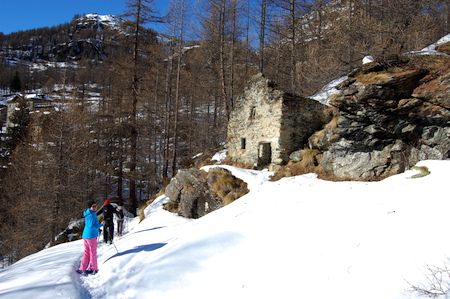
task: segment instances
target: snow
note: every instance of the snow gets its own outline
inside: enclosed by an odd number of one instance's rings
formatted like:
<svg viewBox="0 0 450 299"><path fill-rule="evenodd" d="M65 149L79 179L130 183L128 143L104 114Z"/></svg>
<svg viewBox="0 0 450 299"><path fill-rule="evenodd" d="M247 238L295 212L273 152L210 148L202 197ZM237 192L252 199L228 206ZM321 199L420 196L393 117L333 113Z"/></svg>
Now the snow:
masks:
<svg viewBox="0 0 450 299"><path fill-rule="evenodd" d="M370 55L366 56L365 56L362 61L363 65L364 64L370 63L374 61L374 57Z"/></svg>
<svg viewBox="0 0 450 299"><path fill-rule="evenodd" d="M450 41L450 34L447 35L443 37L435 43L432 44L426 47L419 51L413 51L405 53L404 55L408 55L412 54L419 55L443 55L447 56L449 55L438 51L437 52L437 47Z"/></svg>
<svg viewBox="0 0 450 299"><path fill-rule="evenodd" d="M319 92L312 96L310 96L310 98L319 102L325 105L329 106L328 102L331 96L340 92L337 88L337 86L343 82L348 79L348 76L344 76L342 77L334 80L329 83L322 88Z"/></svg>
<svg viewBox="0 0 450 299"><path fill-rule="evenodd" d="M87 14L83 17L82 17L77 20L81 26L86 24L86 22L93 21L99 24L101 23L102 24L108 26L113 29L118 29L121 22L120 18L113 15L102 15L95 13L90 13L92 14Z"/></svg>
<svg viewBox="0 0 450 299"><path fill-rule="evenodd" d="M412 178L419 170L410 170L379 182L331 182L321 180L314 174L285 178L275 182L269 181L271 173L267 171L244 170L230 166L223 166L248 183L250 192L230 205L196 220L185 219L162 209L162 204L169 199L161 195L145 211L146 217L140 224L138 218L126 218L125 236L115 237L114 245L99 244L99 272L96 276L81 277L75 272L82 256L83 246L80 240L55 246L29 256L0 271L0 298L90 298L333 298L381 298L385 299L422 298L418 294L409 292L410 284L417 285L427 282L426 271L427 264L439 267L448 262L450 243L448 236L448 219L450 204L447 194L448 173L450 161L421 161L418 166L427 166L432 174L419 178Z"/></svg>
<svg viewBox="0 0 450 299"><path fill-rule="evenodd" d="M450 34L447 35L443 37L435 43L421 50L421 51L433 53L433 52L437 52L436 48L440 45L444 44L450 41Z"/></svg>
<svg viewBox="0 0 450 299"><path fill-rule="evenodd" d="M222 150L216 153L211 159L212 161L216 161L217 163L215 164L219 164L225 160L227 154L227 150L225 149L223 150Z"/></svg>

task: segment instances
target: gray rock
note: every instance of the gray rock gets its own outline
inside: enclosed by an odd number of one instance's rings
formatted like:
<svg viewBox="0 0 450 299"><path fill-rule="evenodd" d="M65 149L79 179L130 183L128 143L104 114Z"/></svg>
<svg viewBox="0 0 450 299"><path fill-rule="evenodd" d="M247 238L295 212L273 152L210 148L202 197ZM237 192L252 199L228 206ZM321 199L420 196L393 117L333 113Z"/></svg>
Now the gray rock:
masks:
<svg viewBox="0 0 450 299"><path fill-rule="evenodd" d="M223 205L220 198L212 195L207 184L206 179L199 175L199 171L195 169L181 169L171 180L169 184L166 186L165 193L172 201L178 203L178 209L181 216L194 219L202 217L208 213L217 209Z"/></svg>
<svg viewBox="0 0 450 299"><path fill-rule="evenodd" d="M399 173L423 159L450 159L450 111L447 110L450 87L443 84L450 84L446 74L443 78L427 81L423 78L432 70L416 69L409 62L400 62L390 69L388 65L353 73L354 77L349 76L348 82L343 82L340 94L329 100L329 104L338 109L339 119L336 126L326 126L320 133L316 132L309 140L309 147L323 150L323 156L319 164L326 169L332 171L338 176L359 179L374 179Z"/></svg>

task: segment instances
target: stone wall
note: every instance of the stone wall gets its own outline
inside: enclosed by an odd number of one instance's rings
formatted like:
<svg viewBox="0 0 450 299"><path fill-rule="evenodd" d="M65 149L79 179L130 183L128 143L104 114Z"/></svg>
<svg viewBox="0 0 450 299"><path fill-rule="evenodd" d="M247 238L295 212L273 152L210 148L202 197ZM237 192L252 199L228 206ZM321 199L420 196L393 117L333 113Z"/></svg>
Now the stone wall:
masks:
<svg viewBox="0 0 450 299"><path fill-rule="evenodd" d="M278 142L280 130L280 123L282 108L282 97L283 93L272 88L270 81L262 76L254 76L242 96L237 99L235 108L231 111L227 135L227 153L230 158L237 162L256 164L258 163L258 145L262 142L269 144L273 154L275 154L275 149L279 148Z"/></svg>
<svg viewBox="0 0 450 299"><path fill-rule="evenodd" d="M235 107L231 113L228 128L227 145L228 155L234 162L250 163L257 167L269 164L282 164L287 162L291 152L303 147L310 135L322 127L325 122L323 111L325 106L313 100L289 94L275 88L274 84L259 73L251 79L242 96L237 99Z"/></svg>
<svg viewBox="0 0 450 299"><path fill-rule="evenodd" d="M296 150L302 149L308 145L308 138L315 132L321 129L328 120L324 112L326 106L316 101L307 98L285 94L284 99L281 127L280 140L279 142L281 151L280 156L283 162L289 161L289 155Z"/></svg>

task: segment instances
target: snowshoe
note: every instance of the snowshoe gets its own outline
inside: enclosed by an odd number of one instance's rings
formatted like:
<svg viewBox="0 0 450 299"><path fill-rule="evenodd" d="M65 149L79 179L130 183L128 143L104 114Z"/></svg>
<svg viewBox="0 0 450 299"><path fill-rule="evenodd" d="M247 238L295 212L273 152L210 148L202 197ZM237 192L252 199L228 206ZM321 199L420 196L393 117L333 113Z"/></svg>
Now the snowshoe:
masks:
<svg viewBox="0 0 450 299"><path fill-rule="evenodd" d="M76 272L81 275L83 276L87 276L87 272L85 271L77 270Z"/></svg>
<svg viewBox="0 0 450 299"><path fill-rule="evenodd" d="M98 270L90 270L90 269L85 272L88 274L94 275L98 273Z"/></svg>

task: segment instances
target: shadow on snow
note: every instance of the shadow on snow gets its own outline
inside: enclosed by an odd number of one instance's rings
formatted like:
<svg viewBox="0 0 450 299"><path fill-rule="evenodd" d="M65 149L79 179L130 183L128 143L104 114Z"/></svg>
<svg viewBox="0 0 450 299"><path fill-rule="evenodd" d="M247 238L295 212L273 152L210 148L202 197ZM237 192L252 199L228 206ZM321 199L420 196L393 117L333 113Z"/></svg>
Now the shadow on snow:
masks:
<svg viewBox="0 0 450 299"><path fill-rule="evenodd" d="M145 251L150 252L158 249L163 247L164 246L168 244L166 243L155 243L153 244L143 245L127 250L126 251L117 253L107 259L102 263L104 263L113 258L126 255L128 254L142 252L140 251Z"/></svg>

